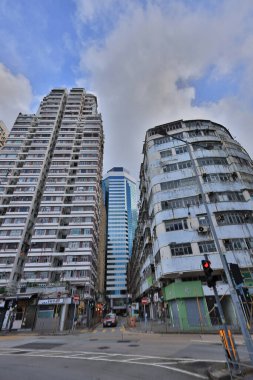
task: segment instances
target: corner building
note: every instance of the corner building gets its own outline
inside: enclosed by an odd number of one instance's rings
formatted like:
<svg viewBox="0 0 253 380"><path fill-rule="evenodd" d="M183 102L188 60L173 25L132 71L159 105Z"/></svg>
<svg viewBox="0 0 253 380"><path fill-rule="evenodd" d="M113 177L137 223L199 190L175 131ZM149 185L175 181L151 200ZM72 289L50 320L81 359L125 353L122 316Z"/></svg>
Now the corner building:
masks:
<svg viewBox="0 0 253 380"><path fill-rule="evenodd" d="M136 183L127 170L122 167L115 167L108 171L104 178L103 183L105 204L107 213L107 231L106 254L106 296L108 300L108 306L110 310L119 313L125 313L128 305L127 274L127 268L129 260L131 256L132 250L133 239L136 227L137 217Z"/></svg>
<svg viewBox="0 0 253 380"><path fill-rule="evenodd" d="M97 288L97 273L100 213L103 149L104 140L101 116L97 110L97 98L80 88L74 88L69 91L62 89L54 89L43 99L36 115L19 114L4 146L0 152L0 192L1 196L0 221L1 225L0 240L0 284L3 294L23 299L40 296L36 303L40 306L37 314L39 318L46 314L63 328L66 320L71 321L74 305L70 295L75 294L79 300L77 313L85 313L85 300L96 298ZM25 315L28 306L21 303L17 304L19 316L20 326L27 327ZM6 299L4 308L8 309L8 303Z"/></svg>
<svg viewBox="0 0 253 380"><path fill-rule="evenodd" d="M207 254L217 279L217 288L220 296L227 323L237 325L234 311L219 254L211 230L204 202L210 211L211 217L223 254L229 263L239 264L244 280L244 286L252 287L253 267L252 249L253 245L253 165L251 159L243 147L235 140L224 126L208 120L180 120L152 128L147 131L143 151L144 156L140 172L140 206L137 232L135 237L130 269L130 288L135 300L140 301L143 296L148 296L151 302L147 307L149 317L155 319L164 316L171 327L180 330L196 330L210 327L219 323L213 291L206 284L201 262ZM196 173L200 181L199 186ZM190 150L190 156L186 141Z"/></svg>

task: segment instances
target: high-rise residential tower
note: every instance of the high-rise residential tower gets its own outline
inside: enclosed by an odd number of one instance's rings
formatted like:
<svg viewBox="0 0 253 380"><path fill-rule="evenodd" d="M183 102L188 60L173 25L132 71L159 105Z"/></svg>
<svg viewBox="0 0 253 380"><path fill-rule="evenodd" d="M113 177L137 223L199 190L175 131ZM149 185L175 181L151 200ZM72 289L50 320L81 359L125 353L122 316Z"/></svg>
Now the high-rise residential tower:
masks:
<svg viewBox="0 0 253 380"><path fill-rule="evenodd" d="M97 110L97 98L80 88L74 88L69 91L62 89L54 89L43 99L36 115L19 114L6 142L0 153L0 192L1 196L0 219L1 226L0 239L0 284L2 291L12 295L20 294L49 293L55 298L63 294L75 294L83 301L95 297L97 289L97 271L100 219L101 187L104 137L101 116Z"/></svg>
<svg viewBox="0 0 253 380"><path fill-rule="evenodd" d="M152 128L147 131L143 149L144 157L140 172L140 206L138 227L131 260L130 279L131 284L130 288L135 300L140 300L144 295L150 297L150 303L146 308L151 318L156 318L165 313L172 326L184 330L198 328L218 323L218 317L216 313L214 293L206 284L202 264L205 254L211 262L216 276L218 293L222 296L222 303L227 322L233 324L236 320L220 255L224 255L228 264L237 264L241 270L245 286L253 285L253 200L253 165L251 159L243 147L235 140L224 126L207 120L181 120ZM216 231L218 246L212 231L212 227Z"/></svg>
<svg viewBox="0 0 253 380"><path fill-rule="evenodd" d="M108 171L104 178L103 183L105 203L107 214L107 233L106 256L106 295L110 302L110 309L116 312L125 312L127 307L128 298L127 285L127 267L132 251L132 245L136 227L137 217L136 186L136 181L132 178L127 170L122 167L115 167Z"/></svg>

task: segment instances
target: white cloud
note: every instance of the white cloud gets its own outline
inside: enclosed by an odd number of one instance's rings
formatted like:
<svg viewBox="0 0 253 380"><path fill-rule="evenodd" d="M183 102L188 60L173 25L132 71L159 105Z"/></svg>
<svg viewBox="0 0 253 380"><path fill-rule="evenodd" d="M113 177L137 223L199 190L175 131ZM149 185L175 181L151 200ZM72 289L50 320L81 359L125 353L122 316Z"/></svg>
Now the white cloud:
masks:
<svg viewBox="0 0 253 380"><path fill-rule="evenodd" d="M132 0L128 0L126 3L121 0L103 0L103 2L100 0L76 0L76 14L77 18L85 24L90 22L99 17L101 22L102 19L105 24L110 20L117 18L119 15L119 11L123 9L127 10L131 6ZM93 24L93 28L94 26L96 24Z"/></svg>
<svg viewBox="0 0 253 380"><path fill-rule="evenodd" d="M208 4L215 4L207 10L202 6L197 6L193 9L185 6L183 2L148 1L146 7L142 7L137 1L136 6L128 9L118 19L113 30L108 34L102 47L98 43L83 51L80 62L81 69L88 70L91 74L89 85L96 92L104 121L105 135L105 170L116 165L124 165L137 177L141 160L141 152L146 130L158 124L179 119L196 118L204 118L223 123L252 154L253 150L249 144L249 136L253 134L249 127L253 117L252 101L253 97L252 74L253 50L250 48L253 36L253 25L251 21L253 6L251 1L238 2L233 0ZM214 66L215 77L216 81L233 72L240 65L244 68L241 83L237 85L238 92L215 102L194 106L195 90L192 85L187 85L193 79L200 79L206 72L210 66ZM94 8L89 14L90 19L99 17ZM110 8L101 6L99 12L104 11L105 18ZM184 88L176 86L179 80L186 84Z"/></svg>
<svg viewBox="0 0 253 380"><path fill-rule="evenodd" d="M24 76L20 74L15 75L7 68L0 62L0 119L4 121L8 129L12 129L11 128L14 122L19 113L20 112L29 113L30 106L33 99L31 86L29 80Z"/></svg>

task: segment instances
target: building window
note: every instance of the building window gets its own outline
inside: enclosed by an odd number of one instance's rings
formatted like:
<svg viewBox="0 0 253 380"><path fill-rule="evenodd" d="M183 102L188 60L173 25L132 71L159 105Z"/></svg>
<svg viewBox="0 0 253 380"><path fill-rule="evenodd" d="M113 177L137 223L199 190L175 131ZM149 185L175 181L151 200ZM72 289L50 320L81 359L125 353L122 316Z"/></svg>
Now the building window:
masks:
<svg viewBox="0 0 253 380"><path fill-rule="evenodd" d="M202 131L205 137L206 136L216 136L216 132L213 130L207 129Z"/></svg>
<svg viewBox="0 0 253 380"><path fill-rule="evenodd" d="M206 158L201 158L197 159L199 165L201 166L218 165L228 165L226 158L220 157L204 157Z"/></svg>
<svg viewBox="0 0 253 380"><path fill-rule="evenodd" d="M175 163L164 166L163 169L164 172L168 172L175 171L187 168L190 168L191 166L191 161L182 161L184 162Z"/></svg>
<svg viewBox="0 0 253 380"><path fill-rule="evenodd" d="M172 152L171 149L169 149L167 150L161 151L160 154L161 158L163 158L167 157L172 156Z"/></svg>
<svg viewBox="0 0 253 380"><path fill-rule="evenodd" d="M234 201L245 202L245 199L242 193L236 192L225 192L217 193L211 192L207 195L209 195L210 203L215 202Z"/></svg>
<svg viewBox="0 0 253 380"><path fill-rule="evenodd" d="M165 143L169 143L167 142L171 141L170 137L168 136L160 138L154 140L154 144L157 145L163 144Z"/></svg>
<svg viewBox="0 0 253 380"><path fill-rule="evenodd" d="M167 165L163 167L163 171L166 172L177 171L178 169L178 167L176 163L168 165Z"/></svg>
<svg viewBox="0 0 253 380"><path fill-rule="evenodd" d="M211 150L218 150L222 149L222 144L218 142L214 141L212 141L208 142L194 143L192 144L194 151L199 150L204 150L202 149Z"/></svg>
<svg viewBox="0 0 253 380"><path fill-rule="evenodd" d="M170 247L171 251L171 255L173 256L177 256L188 255L193 253L192 251L191 244L189 243L183 243L185 244L181 244L171 245Z"/></svg>
<svg viewBox="0 0 253 380"><path fill-rule="evenodd" d="M247 245L245 240L241 238L237 238L239 239L224 239L223 241L226 251L237 250L242 250L250 248Z"/></svg>
<svg viewBox="0 0 253 380"><path fill-rule="evenodd" d="M161 189L162 191L166 190L175 189L181 187L190 186L196 183L196 182L195 178L191 177L190 177L182 179L166 182L161 183Z"/></svg>
<svg viewBox="0 0 253 380"><path fill-rule="evenodd" d="M208 218L206 214L201 214L203 215L197 215L198 220L199 224L199 226L209 226L209 222Z"/></svg>
<svg viewBox="0 0 253 380"><path fill-rule="evenodd" d="M10 232L10 236L18 236L22 235L22 232L24 231L16 229L15 230L11 230Z"/></svg>
<svg viewBox="0 0 253 380"><path fill-rule="evenodd" d="M252 215L252 211L248 211L246 210L244 211L238 211L230 212L216 213L215 217L218 225L224 225L237 224L252 223L253 221Z"/></svg>
<svg viewBox="0 0 253 380"><path fill-rule="evenodd" d="M196 129L194 130L188 131L188 137L197 137L202 136L202 131L198 129Z"/></svg>
<svg viewBox="0 0 253 380"><path fill-rule="evenodd" d="M201 253L217 252L216 251L216 247L214 241L201 241L203 242L199 242L198 244L200 252Z"/></svg>
<svg viewBox="0 0 253 380"><path fill-rule="evenodd" d="M187 168L190 168L191 166L191 161L182 161L184 162L179 162L178 164L178 168L179 170Z"/></svg>
<svg viewBox="0 0 253 380"><path fill-rule="evenodd" d="M231 192L225 193L226 192L222 193L217 193L218 201L245 201L243 194L235 192Z"/></svg>
<svg viewBox="0 0 253 380"><path fill-rule="evenodd" d="M163 201L161 202L162 210L172 209L189 207L192 206L200 206L198 205L202 204L202 198L201 198L198 196L192 196L194 197L189 197L171 200Z"/></svg>
<svg viewBox="0 0 253 380"><path fill-rule="evenodd" d="M163 222L165 223L165 227L167 232L171 231L175 231L188 229L187 220L185 219L179 219L177 220L167 221Z"/></svg>
<svg viewBox="0 0 253 380"><path fill-rule="evenodd" d="M229 181L234 180L232 177L231 173L217 173L207 174L205 173L202 175L204 182L225 182Z"/></svg>
<svg viewBox="0 0 253 380"><path fill-rule="evenodd" d="M188 152L188 150L187 145L183 145L183 146L176 147L175 149L175 153L178 154L182 154Z"/></svg>
<svg viewBox="0 0 253 380"><path fill-rule="evenodd" d="M74 242L68 242L68 248L80 248L80 242L76 241L72 241Z"/></svg>

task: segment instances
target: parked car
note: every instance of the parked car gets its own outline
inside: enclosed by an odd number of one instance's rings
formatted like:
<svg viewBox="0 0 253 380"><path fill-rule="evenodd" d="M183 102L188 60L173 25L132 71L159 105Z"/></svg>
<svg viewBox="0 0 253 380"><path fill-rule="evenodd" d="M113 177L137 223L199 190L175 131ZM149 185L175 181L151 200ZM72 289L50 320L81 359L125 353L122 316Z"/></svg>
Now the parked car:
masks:
<svg viewBox="0 0 253 380"><path fill-rule="evenodd" d="M103 320L103 327L113 327L117 326L117 318L116 314L110 313L111 314L107 314Z"/></svg>

